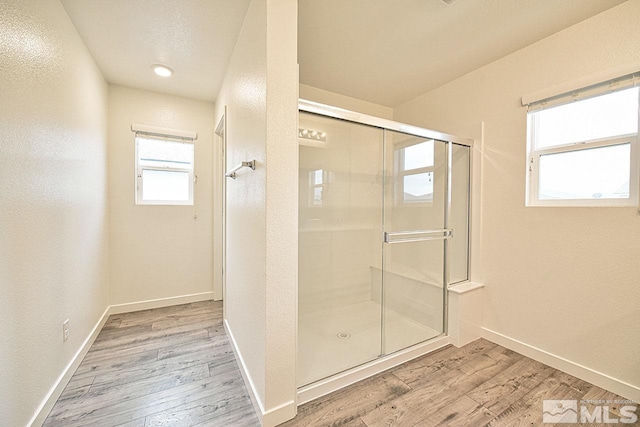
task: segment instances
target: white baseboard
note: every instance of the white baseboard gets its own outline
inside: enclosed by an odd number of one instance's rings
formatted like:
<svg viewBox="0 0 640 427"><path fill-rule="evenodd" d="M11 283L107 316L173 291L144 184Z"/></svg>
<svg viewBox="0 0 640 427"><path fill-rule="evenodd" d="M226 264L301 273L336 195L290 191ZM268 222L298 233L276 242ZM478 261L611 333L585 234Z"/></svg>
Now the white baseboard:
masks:
<svg viewBox="0 0 640 427"><path fill-rule="evenodd" d="M64 390L73 375L97 337L110 315L144 310L149 309L209 300L213 300L213 292L206 292L204 293L194 294L122 304L108 306L99 320L72 359L57 380L35 413L31 420L27 425L31 427L41 426L46 419L54 405Z"/></svg>
<svg viewBox="0 0 640 427"><path fill-rule="evenodd" d="M291 400L283 404L268 410L263 414L262 425L264 427L274 427L294 418L297 412L297 406L295 401Z"/></svg>
<svg viewBox="0 0 640 427"><path fill-rule="evenodd" d="M260 422L263 427L273 427L278 425L295 417L297 409L295 401L290 401L278 406L265 411L263 404L259 399L259 396L250 375L241 353L237 345L232 331L226 319L225 318L224 323L225 331L228 337L241 374L249 393L250 398L257 416Z"/></svg>
<svg viewBox="0 0 640 427"><path fill-rule="evenodd" d="M254 384L251 378L243 358L239 350L233 333L226 319L224 319L224 328L227 335L236 359L240 369L239 369L249 393L250 398L260 422L262 423L264 416L264 408L260 400Z"/></svg>
<svg viewBox="0 0 640 427"><path fill-rule="evenodd" d="M78 367L105 324L110 314L110 307L107 307L105 311L69 363L65 368L52 387L30 421L27 425L33 427L42 425Z"/></svg>
<svg viewBox="0 0 640 427"><path fill-rule="evenodd" d="M576 363L556 355L483 327L482 330L482 337L497 344L517 352L537 361L569 374L626 398L637 402L640 401L640 387L638 387Z"/></svg>
<svg viewBox="0 0 640 427"><path fill-rule="evenodd" d="M113 305L110 306L110 314L118 314L138 311L157 308L203 301L214 299L214 292L203 292L203 293L184 295L173 297L163 298L129 303Z"/></svg>

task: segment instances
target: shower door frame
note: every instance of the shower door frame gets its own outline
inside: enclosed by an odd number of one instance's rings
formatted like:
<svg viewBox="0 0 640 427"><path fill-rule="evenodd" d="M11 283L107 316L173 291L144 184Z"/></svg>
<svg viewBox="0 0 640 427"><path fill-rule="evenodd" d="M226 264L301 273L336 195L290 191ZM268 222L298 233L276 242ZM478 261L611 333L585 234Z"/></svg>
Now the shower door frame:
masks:
<svg viewBox="0 0 640 427"><path fill-rule="evenodd" d="M444 228L448 229L451 223L451 202L452 162L453 144L469 147L469 173L467 215L467 282L471 272L471 213L473 165L473 149L474 141L470 139L377 117L303 99L299 99L299 111L318 115L381 129L393 131L446 143L446 161L447 175L445 179L446 194L444 220ZM444 238L443 271L443 332L439 335L427 340L388 354L384 354L376 359L357 366L329 377L298 388L297 405L303 404L415 358L433 351L450 343L448 335L448 290L451 284L449 264L450 256L450 246L448 242L448 238Z"/></svg>

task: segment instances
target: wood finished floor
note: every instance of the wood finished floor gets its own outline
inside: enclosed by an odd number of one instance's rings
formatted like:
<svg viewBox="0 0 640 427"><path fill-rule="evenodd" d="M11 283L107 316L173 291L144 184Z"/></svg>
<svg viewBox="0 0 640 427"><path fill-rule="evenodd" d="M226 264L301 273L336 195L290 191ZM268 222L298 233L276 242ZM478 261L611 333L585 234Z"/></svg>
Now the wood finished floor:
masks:
<svg viewBox="0 0 640 427"><path fill-rule="evenodd" d="M45 426L139 427L148 426L259 426L259 424L222 325L222 302L208 301L110 316L104 327L47 418Z"/></svg>
<svg viewBox="0 0 640 427"><path fill-rule="evenodd" d="M564 400L625 400L619 396L483 339L480 339L461 348L450 346L404 364L342 390L299 407L296 418L281 427L324 426L374 427L417 426L421 427L444 426L467 427L513 427L550 426L554 424L543 424L542 403L543 399ZM611 413L620 418L619 405L610 405ZM557 424L558 426L577 425L583 426L588 424ZM593 405L587 407L593 413Z"/></svg>
<svg viewBox="0 0 640 427"><path fill-rule="evenodd" d="M148 426L259 426L258 422L222 326L222 304L217 302L203 302L111 316L45 422L45 426L139 427ZM461 348L450 346L397 367L359 383L299 407L297 417L282 427L323 426L372 427L377 426L493 426L542 426L542 399L620 400L619 396L482 339ZM611 412L619 416L618 407L612 404Z"/></svg>

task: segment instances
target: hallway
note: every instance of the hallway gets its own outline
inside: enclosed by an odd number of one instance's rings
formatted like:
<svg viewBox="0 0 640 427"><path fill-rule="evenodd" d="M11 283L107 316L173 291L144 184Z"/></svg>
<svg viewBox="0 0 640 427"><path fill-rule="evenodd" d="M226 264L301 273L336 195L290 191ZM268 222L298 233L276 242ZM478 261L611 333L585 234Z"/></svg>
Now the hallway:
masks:
<svg viewBox="0 0 640 427"><path fill-rule="evenodd" d="M222 302L206 301L111 316L51 412L44 425L69 427L90 425L94 427L121 426L133 427L150 426L190 426L194 425L221 426L237 425L246 426L259 425L222 325Z"/></svg>

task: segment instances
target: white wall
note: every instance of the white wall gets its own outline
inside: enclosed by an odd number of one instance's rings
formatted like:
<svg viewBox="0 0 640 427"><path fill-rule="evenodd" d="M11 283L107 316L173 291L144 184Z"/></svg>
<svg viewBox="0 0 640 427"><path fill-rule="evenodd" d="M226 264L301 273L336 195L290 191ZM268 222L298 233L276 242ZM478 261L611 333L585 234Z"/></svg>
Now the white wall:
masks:
<svg viewBox="0 0 640 427"><path fill-rule="evenodd" d="M0 127L0 319L3 329L0 338L0 418L2 425L21 426L27 424L102 315L108 303L107 152L106 126L107 120L107 84L58 1L5 0L0 5L0 108L2 115ZM70 336L67 342L62 341L62 321L70 318Z"/></svg>
<svg viewBox="0 0 640 427"><path fill-rule="evenodd" d="M481 217L483 264L474 266L473 279L485 283L483 312L485 328L632 385L617 387L631 398L640 399L640 366L638 356L640 337L640 287L637 282L640 275L640 219L635 208L525 208L526 110L519 104L522 95L607 69L640 60L640 1L630 1L549 37L404 104L395 109L395 119L454 133L460 128L484 122L484 153L482 157L482 183L475 182L475 189L482 187Z"/></svg>
<svg viewBox="0 0 640 427"><path fill-rule="evenodd" d="M389 119L393 119L393 109L389 107L340 94L300 83L299 88L299 97L302 99L329 105L374 116Z"/></svg>
<svg viewBox="0 0 640 427"><path fill-rule="evenodd" d="M298 112L299 80L297 57L298 0L267 0L267 117L266 164L267 170L266 193L267 198L266 213L266 387L265 402L267 411L274 411L272 416L265 417L264 425L276 425L296 414L296 369L298 234Z"/></svg>
<svg viewBox="0 0 640 427"><path fill-rule="evenodd" d="M266 279L265 242L266 237L265 210L266 199L265 190L266 172L264 167L265 159L266 123L266 3L254 0L249 7L220 93L217 98L215 117L216 123L223 114L224 105L228 106L226 135L227 143L226 164L228 169L245 160L257 160L256 171L246 169L239 172L235 180L227 179L226 271L225 318L234 336L235 342L242 356L255 392L264 403L265 337L265 283Z"/></svg>
<svg viewBox="0 0 640 427"><path fill-rule="evenodd" d="M297 2L293 0L253 0L246 15L216 106L215 121L219 120L227 105L227 169L245 160L256 160L256 170L242 169L235 180L227 179L226 274L225 319L239 355L260 417L265 425L273 425L295 414L295 347L297 316L296 276L297 272L297 67L296 59L297 27Z"/></svg>
<svg viewBox="0 0 640 427"><path fill-rule="evenodd" d="M110 261L110 304L118 304L213 292L212 277L212 150L214 123L214 107L212 103L111 85L109 89L109 177L110 223L109 241ZM195 146L195 172L198 178L194 188L194 206L160 206L135 204L135 137L131 129L131 123L141 123L161 127L195 131L199 134Z"/></svg>

